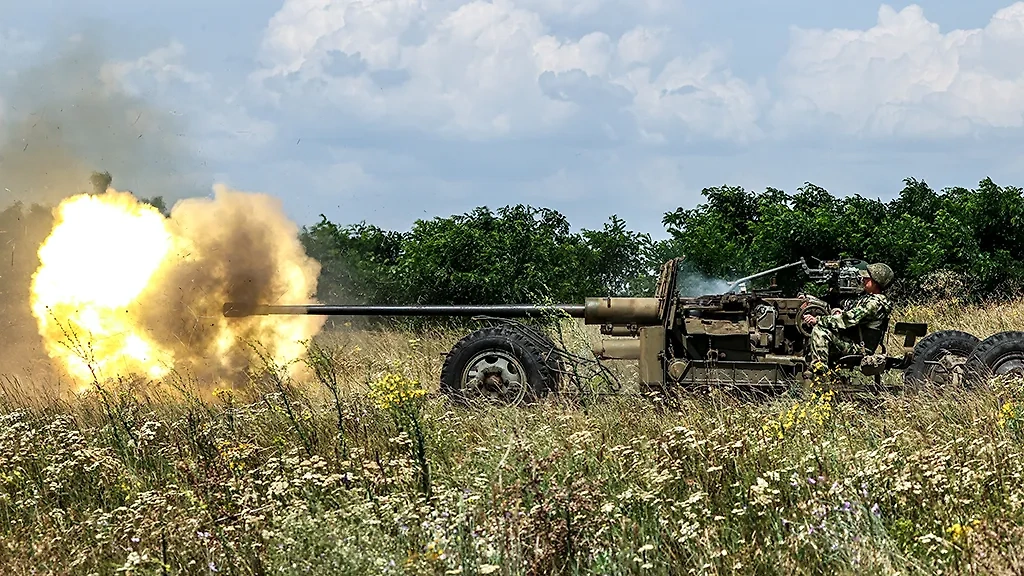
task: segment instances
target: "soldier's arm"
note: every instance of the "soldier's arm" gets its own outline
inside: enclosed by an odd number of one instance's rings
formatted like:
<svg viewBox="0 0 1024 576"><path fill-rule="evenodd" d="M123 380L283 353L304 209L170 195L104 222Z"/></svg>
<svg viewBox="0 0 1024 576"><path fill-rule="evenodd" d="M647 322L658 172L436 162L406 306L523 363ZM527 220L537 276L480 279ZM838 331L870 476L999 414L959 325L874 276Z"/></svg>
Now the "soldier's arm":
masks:
<svg viewBox="0 0 1024 576"><path fill-rule="evenodd" d="M872 319L878 313L878 306L877 302L873 300L868 301L852 307L839 315L823 316L819 317L817 324L825 328L838 329L846 329L851 328L866 320Z"/></svg>

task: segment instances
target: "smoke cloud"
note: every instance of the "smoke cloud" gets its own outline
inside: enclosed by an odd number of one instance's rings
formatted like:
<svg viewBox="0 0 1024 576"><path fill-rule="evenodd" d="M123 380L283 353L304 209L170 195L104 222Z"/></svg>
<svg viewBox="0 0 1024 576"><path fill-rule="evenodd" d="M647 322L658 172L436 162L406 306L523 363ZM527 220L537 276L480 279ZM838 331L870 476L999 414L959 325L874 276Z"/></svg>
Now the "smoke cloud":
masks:
<svg viewBox="0 0 1024 576"><path fill-rule="evenodd" d="M282 363L301 357L303 350L301 341L312 337L323 327L326 316L262 316L243 318L222 318L222 305L226 302L313 304L321 265L307 256L298 238L299 227L284 216L280 201L268 195L236 191L217 184L214 199L198 198L179 201L172 210L167 229L180 245L177 252L168 259L154 283L140 298L141 322L159 345L174 352L177 368L187 367L189 372L204 380L240 385L246 368L261 361L257 354L266 354Z"/></svg>
<svg viewBox="0 0 1024 576"><path fill-rule="evenodd" d="M677 291L680 297L698 297L706 295L717 294L723 293L728 289L731 282L726 280L711 278L694 271L681 271L677 279Z"/></svg>
<svg viewBox="0 0 1024 576"><path fill-rule="evenodd" d="M323 317L223 318L221 307L224 301L308 303L315 290L320 265L306 256L297 237L298 227L284 216L279 202L268 196L214 187L214 198L204 197L211 179L189 141L183 117L122 89L118 76L124 68L111 67L102 35L94 31L78 35L45 54L34 54L35 63L0 79L0 211L0 259L0 374L26 376L33 380L72 376L78 388L88 376L81 353L87 352L100 377L179 370L220 383L237 383L256 356L249 343L279 362L301 356L301 340L315 334L323 324ZM132 198L163 197L173 207L168 219ZM154 271L137 294L125 294L125 285L138 281L140 270ZM44 267L38 252L45 241L50 245ZM92 177L96 172L109 172L114 181ZM83 193L95 194L93 202L79 202ZM69 342L65 328L75 332L75 342ZM131 196L112 190L130 188ZM55 209L65 201L59 220Z"/></svg>
<svg viewBox="0 0 1024 576"><path fill-rule="evenodd" d="M15 201L53 206L64 198L90 189L89 176L94 171L107 171L116 176L118 186L144 184L149 194L178 197L200 193L206 187L199 184L208 176L201 170L202 159L192 152L185 122L178 116L122 89L98 34L91 32L71 38L56 53L43 55L43 61L12 74L0 81L4 107L0 129L0 176L3 186L0 197L5 205Z"/></svg>
<svg viewBox="0 0 1024 576"><path fill-rule="evenodd" d="M307 340L321 330L323 317L309 316L225 318L221 308L226 301L312 303L321 266L305 254L295 224L285 218L279 201L266 195L236 192L218 184L214 198L187 199L175 204L168 219L152 206L140 203L133 195L110 189L99 195L84 194L67 199L57 209L57 224L40 249L41 266L32 278L32 311L39 323L48 354L58 361L79 391L111 378L139 376L160 379L173 374L194 378L205 387L245 385L250 367L263 368L264 359L295 374Z"/></svg>
<svg viewBox="0 0 1024 576"><path fill-rule="evenodd" d="M89 29L43 52L19 51L17 64L31 57L33 64L12 70L0 77L0 247L0 374L36 377L53 376L29 304L30 278L39 264L37 250L53 225L51 210L64 198L94 189L89 176L95 171L115 173L115 183L144 183L151 196L183 197L201 189L194 183L202 181L201 160L190 151L181 119L138 97L123 92L108 68L104 39L97 29Z"/></svg>

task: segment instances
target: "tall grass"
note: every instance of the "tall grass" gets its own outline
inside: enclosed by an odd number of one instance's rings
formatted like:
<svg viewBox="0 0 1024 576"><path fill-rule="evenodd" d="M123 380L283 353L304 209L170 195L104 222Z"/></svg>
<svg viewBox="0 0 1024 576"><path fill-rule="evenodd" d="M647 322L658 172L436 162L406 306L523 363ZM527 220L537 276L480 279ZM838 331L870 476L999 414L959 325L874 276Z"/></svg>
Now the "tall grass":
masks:
<svg viewBox="0 0 1024 576"><path fill-rule="evenodd" d="M76 398L42 395L29 383L9 379L0 383L0 568L4 574L791 574L814 573L856 574L1019 573L1024 569L1024 457L1024 390L1018 382L998 381L976 392L881 397L871 405L849 403L825 393L750 403L712 392L670 408L630 395L580 405L559 397L527 408L457 408L433 394L445 352L463 333L336 330L321 336L310 348L308 378L293 382L276 366L256 367L246 389L210 390L184 376L161 383L126 379ZM901 310L900 317L985 334L1024 326L1024 302L974 309L949 305ZM585 347L590 334L578 334L573 346ZM632 373L627 363L619 372L628 381Z"/></svg>

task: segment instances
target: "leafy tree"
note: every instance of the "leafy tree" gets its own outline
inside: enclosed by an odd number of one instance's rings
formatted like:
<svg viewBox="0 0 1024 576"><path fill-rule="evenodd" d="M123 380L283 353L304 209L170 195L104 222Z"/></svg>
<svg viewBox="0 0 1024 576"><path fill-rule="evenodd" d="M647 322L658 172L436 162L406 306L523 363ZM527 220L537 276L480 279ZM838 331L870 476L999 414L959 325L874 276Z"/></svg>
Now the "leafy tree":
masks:
<svg viewBox="0 0 1024 576"><path fill-rule="evenodd" d="M322 267L318 288L318 298L325 301L336 301L374 303L405 301L401 294L404 287L397 282L396 270L405 240L404 234L383 230L364 222L343 227L330 222L321 213L321 221L314 225L303 229L300 239L308 255L320 262Z"/></svg>
<svg viewBox="0 0 1024 576"><path fill-rule="evenodd" d="M581 240L570 233L568 220L556 211L518 205L499 208L495 213L483 206L465 215L418 221L407 238L399 268L410 295L415 295L417 302L448 302L458 304L487 303L520 303L545 295L557 300L568 299L575 295L577 275L571 272L580 262Z"/></svg>
<svg viewBox="0 0 1024 576"><path fill-rule="evenodd" d="M586 295L631 296L645 295L654 292L654 283L660 270L657 246L648 234L629 231L623 219L614 214L601 230L583 230L581 234L584 244L581 254L582 266L578 272L584 285L577 288L577 299L581 298L579 289L587 290Z"/></svg>

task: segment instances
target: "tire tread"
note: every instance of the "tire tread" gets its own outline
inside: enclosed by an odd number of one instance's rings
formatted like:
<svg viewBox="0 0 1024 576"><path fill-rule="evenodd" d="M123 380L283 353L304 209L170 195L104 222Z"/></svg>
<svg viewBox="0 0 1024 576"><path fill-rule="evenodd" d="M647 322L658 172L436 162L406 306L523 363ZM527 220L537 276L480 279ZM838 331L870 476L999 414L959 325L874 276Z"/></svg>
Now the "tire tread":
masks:
<svg viewBox="0 0 1024 576"><path fill-rule="evenodd" d="M1006 352L1018 351L1024 353L1024 331L1002 331L994 334L982 340L969 357L964 367L970 383L975 386L985 384L992 375L990 367L991 362L999 355Z"/></svg>
<svg viewBox="0 0 1024 576"><path fill-rule="evenodd" d="M442 367L440 380L441 392L456 400L461 399L461 387L460 376L471 353L466 350L489 342L495 347L500 346L507 350L511 346L511 351L520 361L527 372L536 371L539 375L540 382L531 382L527 394L527 401L532 401L557 389L557 377L561 367L556 358L551 353L555 348L555 344L549 337L533 327L520 324L504 324L484 327L472 332L458 341L447 354Z"/></svg>
<svg viewBox="0 0 1024 576"><path fill-rule="evenodd" d="M910 366L904 370L904 382L908 384L923 384L923 376L927 370L925 362L935 360L941 350L952 347L957 352L963 353L964 357L969 357L977 347L981 341L977 336L961 330L943 330L929 334L916 343L914 350L914 356Z"/></svg>

